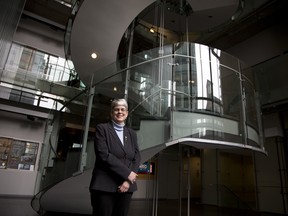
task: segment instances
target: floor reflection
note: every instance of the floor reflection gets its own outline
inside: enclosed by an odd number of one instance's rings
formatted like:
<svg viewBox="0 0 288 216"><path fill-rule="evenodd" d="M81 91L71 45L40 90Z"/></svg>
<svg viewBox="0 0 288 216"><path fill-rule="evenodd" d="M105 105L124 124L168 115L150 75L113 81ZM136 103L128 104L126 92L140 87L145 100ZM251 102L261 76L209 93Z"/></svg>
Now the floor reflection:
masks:
<svg viewBox="0 0 288 216"><path fill-rule="evenodd" d="M214 206L207 205L203 205L196 201L191 201L190 206L190 212L187 211L187 201L182 201L180 205L179 200L160 200L156 206L152 201L142 200L132 200L129 213L129 216L197 216L238 216L280 216L280 214L265 213L261 213L250 210L246 210L234 208L222 208ZM31 198L27 197L0 197L0 216L35 216L39 215L31 208ZM74 214L54 212L47 212L44 216L82 216L79 214ZM182 207L181 212L179 206L181 205ZM158 208L157 212L154 210Z"/></svg>

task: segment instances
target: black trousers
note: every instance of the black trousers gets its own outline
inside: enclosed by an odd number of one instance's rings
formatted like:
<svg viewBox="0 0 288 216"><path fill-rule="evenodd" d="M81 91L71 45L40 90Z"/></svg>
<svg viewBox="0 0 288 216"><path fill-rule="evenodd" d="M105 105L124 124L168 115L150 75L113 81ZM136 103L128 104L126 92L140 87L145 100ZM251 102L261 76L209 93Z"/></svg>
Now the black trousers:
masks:
<svg viewBox="0 0 288 216"><path fill-rule="evenodd" d="M133 193L121 193L115 192L115 193L99 191L91 190L90 193L91 199L91 203L93 210L93 216L127 216L130 204L131 198Z"/></svg>

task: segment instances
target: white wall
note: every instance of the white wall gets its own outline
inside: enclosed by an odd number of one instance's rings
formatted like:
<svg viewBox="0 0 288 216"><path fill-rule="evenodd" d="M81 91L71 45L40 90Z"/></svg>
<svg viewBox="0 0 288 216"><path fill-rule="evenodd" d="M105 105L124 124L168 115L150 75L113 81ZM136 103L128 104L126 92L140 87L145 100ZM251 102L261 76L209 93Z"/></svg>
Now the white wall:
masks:
<svg viewBox="0 0 288 216"><path fill-rule="evenodd" d="M218 204L217 189L217 185L219 184L217 170L218 170L217 155L218 154L217 150L203 150L202 157L201 156L202 162L201 160L202 190L202 203L210 205L216 205Z"/></svg>
<svg viewBox="0 0 288 216"><path fill-rule="evenodd" d="M288 31L283 31L288 27L283 23L279 23L279 24L269 28L244 41L229 49L225 51L247 63L250 67L260 63L268 60L282 54L288 50L288 40L287 42L288 35Z"/></svg>
<svg viewBox="0 0 288 216"><path fill-rule="evenodd" d="M273 137L266 139L265 146L269 156L265 156L261 154L255 153L255 164L257 172L257 184L259 208L261 212L271 212L280 214L284 214L287 207L283 206L283 201L285 201L285 205L287 205L286 193L287 183L287 179L286 174L287 170L285 168L284 152L282 142L276 144L277 137Z"/></svg>
<svg viewBox="0 0 288 216"><path fill-rule="evenodd" d="M60 57L65 58L64 47L64 36L65 32L61 30L53 28L47 28L47 25L37 22L28 18L26 19L21 19L17 30L13 38L13 41L25 45L30 46L32 47L40 50Z"/></svg>
<svg viewBox="0 0 288 216"><path fill-rule="evenodd" d="M26 114L15 113L1 110L1 104L0 107L0 135L2 136L25 140L42 143L43 141L44 132L45 126L45 119L41 119L36 117L34 121L28 119Z"/></svg>
<svg viewBox="0 0 288 216"><path fill-rule="evenodd" d="M0 169L0 177L1 181L0 188L0 194L3 195L34 196L34 190L37 174L38 163L42 145L45 133L45 119L35 118L34 122L28 119L27 120L27 115L23 114L6 111L1 109L3 105L0 105L0 136L3 137L12 138L25 141L29 141L39 143L39 147L34 171L27 170L7 169ZM13 110L12 106L10 110Z"/></svg>
<svg viewBox="0 0 288 216"><path fill-rule="evenodd" d="M281 124L278 113L271 113L271 114L263 116L263 125L265 137L275 137L279 136L284 137L283 132L281 128Z"/></svg>

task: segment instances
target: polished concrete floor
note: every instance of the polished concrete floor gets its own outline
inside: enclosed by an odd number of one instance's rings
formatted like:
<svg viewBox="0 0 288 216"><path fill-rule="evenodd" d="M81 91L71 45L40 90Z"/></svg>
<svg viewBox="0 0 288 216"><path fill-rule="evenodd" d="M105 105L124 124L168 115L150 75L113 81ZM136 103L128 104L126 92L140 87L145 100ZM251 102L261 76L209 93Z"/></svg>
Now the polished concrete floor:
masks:
<svg viewBox="0 0 288 216"><path fill-rule="evenodd" d="M210 206L198 204L194 202L190 204L190 210L189 215L194 216L258 216L279 216L279 214L261 213L255 212L250 210L246 210L223 208L219 208L214 206ZM32 198L26 197L0 197L0 216L39 216L32 208L30 203ZM129 216L152 216L153 206L151 202L140 200L133 200L130 207ZM158 203L158 207L157 216L180 216L179 207L179 203L175 201L160 200ZM42 216L60 216L58 215L67 216L81 216L78 214L56 213L48 212ZM187 203L182 202L183 207L181 212L181 216L188 216L187 207Z"/></svg>
<svg viewBox="0 0 288 216"><path fill-rule="evenodd" d="M10 197L0 197L0 215L3 216L36 216L38 215L32 208L30 204L31 201L31 197L12 197L8 196Z"/></svg>

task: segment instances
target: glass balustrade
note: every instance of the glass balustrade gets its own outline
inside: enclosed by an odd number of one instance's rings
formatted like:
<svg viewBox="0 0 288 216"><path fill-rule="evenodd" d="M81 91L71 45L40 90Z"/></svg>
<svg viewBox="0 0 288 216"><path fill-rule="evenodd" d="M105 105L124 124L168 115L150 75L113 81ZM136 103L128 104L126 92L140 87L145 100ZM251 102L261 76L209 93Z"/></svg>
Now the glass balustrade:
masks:
<svg viewBox="0 0 288 216"><path fill-rule="evenodd" d="M246 146L251 146L257 150L264 151L259 135L259 114L257 110L257 100L253 83L249 78L249 68L238 59L220 50L199 44L189 43L177 43L135 54L128 60L124 59L95 72L93 81L96 93L109 99L128 97L130 113L128 123L137 130L140 137L148 137L149 131L143 132L145 125L151 130L150 134L157 128L161 127L162 135L155 139L156 143L151 144L151 138L141 144L143 149L182 138L201 138L207 143L212 143L216 140L231 143L235 143Z"/></svg>
<svg viewBox="0 0 288 216"><path fill-rule="evenodd" d="M72 98L85 88L74 68L72 61L71 61L42 52L29 47L14 43L11 47L8 58L0 78L1 98L46 108L58 110L61 109L66 101ZM83 97L78 99L80 102Z"/></svg>

